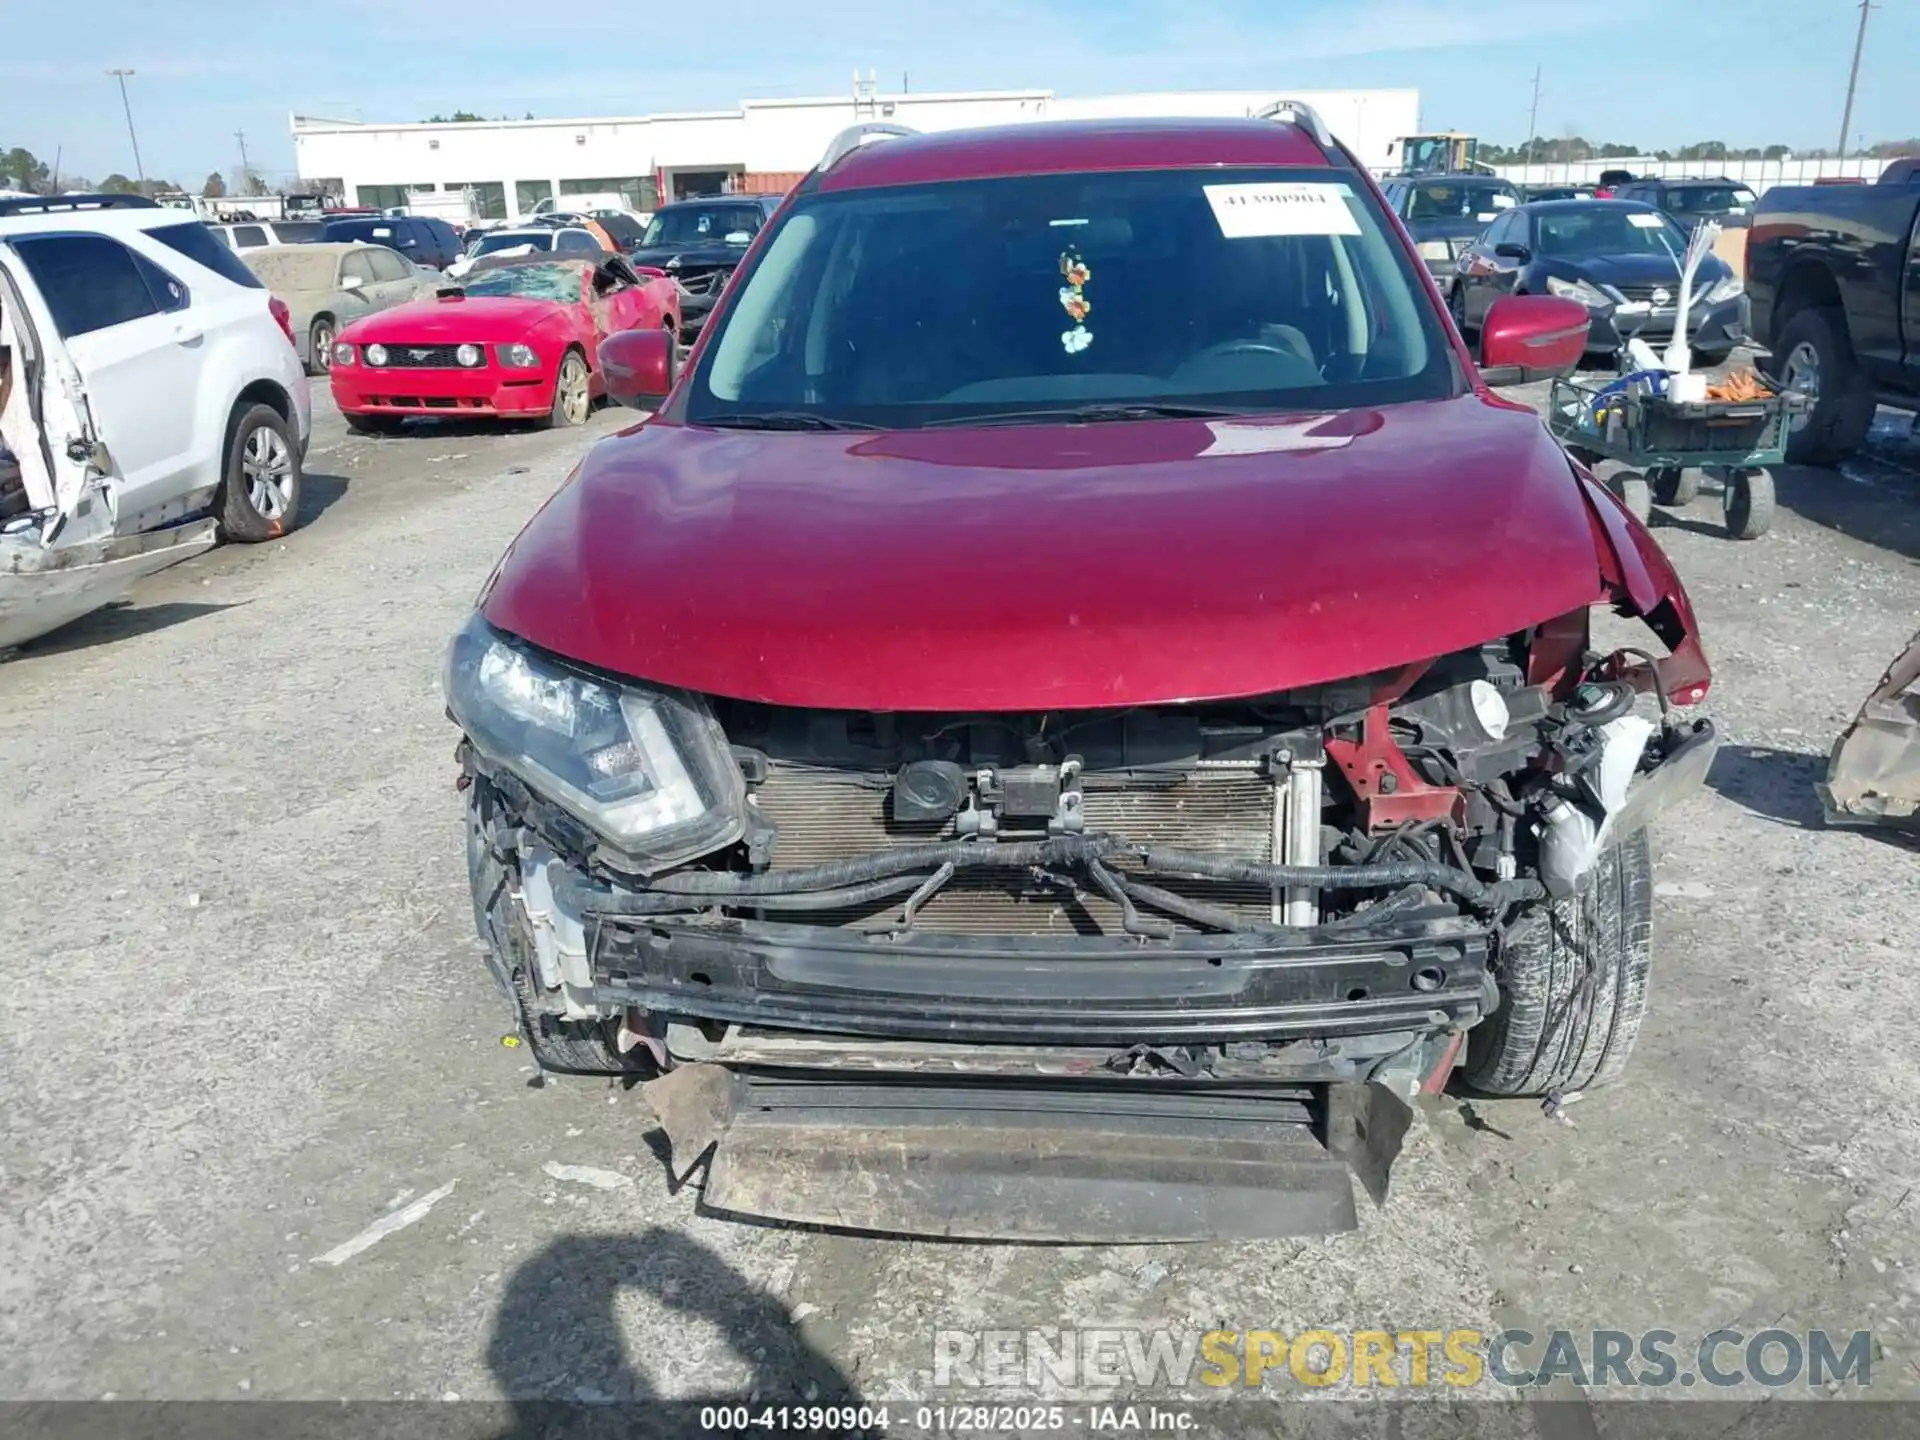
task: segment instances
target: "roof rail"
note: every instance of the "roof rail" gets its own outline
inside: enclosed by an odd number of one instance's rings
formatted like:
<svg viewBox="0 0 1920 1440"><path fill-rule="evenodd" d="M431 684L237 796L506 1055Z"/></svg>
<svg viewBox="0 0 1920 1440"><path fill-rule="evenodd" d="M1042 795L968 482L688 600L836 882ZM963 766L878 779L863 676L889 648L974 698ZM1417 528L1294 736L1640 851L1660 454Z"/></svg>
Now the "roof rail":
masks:
<svg viewBox="0 0 1920 1440"><path fill-rule="evenodd" d="M845 128L833 138L817 168L822 171L830 170L849 154L865 145L886 139L918 136L920 132L907 126L885 122L866 122Z"/></svg>
<svg viewBox="0 0 1920 1440"><path fill-rule="evenodd" d="M143 195L116 194L76 194L0 200L0 217L17 215L50 213L61 211L117 209L161 209L157 202Z"/></svg>
<svg viewBox="0 0 1920 1440"><path fill-rule="evenodd" d="M1338 144L1335 138L1319 114L1304 101L1283 98L1258 111L1254 118L1263 119L1284 120L1306 129L1313 139L1324 148L1331 150Z"/></svg>

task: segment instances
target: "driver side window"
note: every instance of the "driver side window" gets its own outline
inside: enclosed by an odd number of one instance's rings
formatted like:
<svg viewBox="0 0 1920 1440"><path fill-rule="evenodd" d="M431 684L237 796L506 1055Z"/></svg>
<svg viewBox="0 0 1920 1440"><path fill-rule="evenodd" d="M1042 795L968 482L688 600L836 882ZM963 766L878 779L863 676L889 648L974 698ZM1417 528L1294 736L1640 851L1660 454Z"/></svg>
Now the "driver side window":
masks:
<svg viewBox="0 0 1920 1440"><path fill-rule="evenodd" d="M361 252L346 255L341 262L340 275L343 282L351 277L359 279L363 285L372 283L373 277L366 253Z"/></svg>
<svg viewBox="0 0 1920 1440"><path fill-rule="evenodd" d="M361 257L370 267L375 281L386 282L408 279L410 271L407 262L396 252L381 249Z"/></svg>

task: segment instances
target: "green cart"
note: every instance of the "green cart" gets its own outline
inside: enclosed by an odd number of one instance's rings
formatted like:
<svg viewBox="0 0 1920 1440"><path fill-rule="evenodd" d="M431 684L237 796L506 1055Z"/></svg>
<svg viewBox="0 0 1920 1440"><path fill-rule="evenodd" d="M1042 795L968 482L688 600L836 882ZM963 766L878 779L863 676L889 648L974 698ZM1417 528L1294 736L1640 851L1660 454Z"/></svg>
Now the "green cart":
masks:
<svg viewBox="0 0 1920 1440"><path fill-rule="evenodd" d="M1648 388L1643 377L1631 376L1594 386L1560 379L1551 386L1548 427L1569 453L1590 466L1605 458L1628 466L1605 481L1636 516L1646 521L1654 505L1683 506L1696 498L1703 474L1719 480L1726 530L1731 539L1756 539L1770 528L1774 506L1774 483L1768 468L1782 463L1792 417L1806 407L1804 397L1784 394L1753 401L1674 402Z"/></svg>

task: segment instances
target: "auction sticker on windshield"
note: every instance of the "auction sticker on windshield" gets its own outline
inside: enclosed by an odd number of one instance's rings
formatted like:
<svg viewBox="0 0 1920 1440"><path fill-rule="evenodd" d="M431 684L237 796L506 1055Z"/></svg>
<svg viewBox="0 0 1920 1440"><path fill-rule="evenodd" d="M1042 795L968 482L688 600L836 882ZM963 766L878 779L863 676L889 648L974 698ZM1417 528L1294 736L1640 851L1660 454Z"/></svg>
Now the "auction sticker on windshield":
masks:
<svg viewBox="0 0 1920 1440"><path fill-rule="evenodd" d="M1658 229L1662 227L1662 219L1658 214L1646 212L1631 212L1626 217L1628 223L1638 228L1649 229Z"/></svg>
<svg viewBox="0 0 1920 1440"><path fill-rule="evenodd" d="M1360 228L1347 203L1352 191L1343 183L1289 182L1257 182L1253 183L1208 185L1202 188L1225 238L1321 235L1360 235Z"/></svg>

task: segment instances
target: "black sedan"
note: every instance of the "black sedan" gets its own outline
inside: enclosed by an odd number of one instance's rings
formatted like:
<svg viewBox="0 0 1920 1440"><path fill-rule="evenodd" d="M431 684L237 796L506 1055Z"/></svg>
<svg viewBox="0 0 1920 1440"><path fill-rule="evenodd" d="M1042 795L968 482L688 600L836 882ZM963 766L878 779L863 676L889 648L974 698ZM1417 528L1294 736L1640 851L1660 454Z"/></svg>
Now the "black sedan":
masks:
<svg viewBox="0 0 1920 1440"><path fill-rule="evenodd" d="M1534 203L1555 200L1602 198L1597 196L1595 187L1590 185L1543 183L1521 185L1517 187L1522 203Z"/></svg>
<svg viewBox="0 0 1920 1440"><path fill-rule="evenodd" d="M1672 339L1678 312L1681 264L1688 241L1687 233L1652 205L1610 200L1567 200L1522 205L1495 220L1460 256L1449 291L1450 306L1461 329L1477 329L1495 299L1513 293L1550 294L1582 301L1590 311L1589 350L1616 353L1635 334L1657 345ZM1715 363L1747 336L1744 287L1725 262L1709 253L1696 272L1688 334L1695 353Z"/></svg>
<svg viewBox="0 0 1920 1440"><path fill-rule="evenodd" d="M641 242L627 254L633 265L662 268L680 282L683 288L683 335L689 342L697 334L750 243L778 205L780 196L737 195L676 202L657 209Z"/></svg>
<svg viewBox="0 0 1920 1440"><path fill-rule="evenodd" d="M1496 177L1473 174L1450 174L1392 178L1383 185L1386 199L1407 228L1428 268L1444 288L1453 274L1455 257L1491 222L1521 202L1514 186Z"/></svg>

